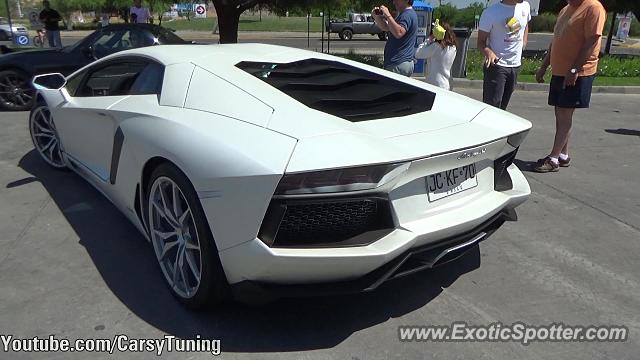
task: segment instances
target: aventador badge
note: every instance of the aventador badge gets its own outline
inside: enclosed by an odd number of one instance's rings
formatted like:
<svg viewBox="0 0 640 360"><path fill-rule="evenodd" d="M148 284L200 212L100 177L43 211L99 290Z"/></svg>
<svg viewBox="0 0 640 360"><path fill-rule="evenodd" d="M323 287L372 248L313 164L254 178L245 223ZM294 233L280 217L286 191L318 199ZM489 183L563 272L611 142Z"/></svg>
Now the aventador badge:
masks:
<svg viewBox="0 0 640 360"><path fill-rule="evenodd" d="M461 160L464 159L478 156L483 154L486 153L487 149L486 148L482 148L482 149L466 152L463 153L457 157L457 160Z"/></svg>

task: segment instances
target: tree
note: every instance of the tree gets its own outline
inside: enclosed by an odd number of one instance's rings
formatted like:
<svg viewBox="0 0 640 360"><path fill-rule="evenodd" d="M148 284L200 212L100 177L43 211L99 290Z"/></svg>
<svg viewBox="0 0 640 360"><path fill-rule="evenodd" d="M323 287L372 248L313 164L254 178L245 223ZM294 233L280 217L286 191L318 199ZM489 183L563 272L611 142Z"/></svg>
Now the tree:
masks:
<svg viewBox="0 0 640 360"><path fill-rule="evenodd" d="M154 11L158 14L158 22L161 26L164 13L170 10L171 6L174 2L173 0L148 0L150 13L151 11L152 15ZM189 1L189 3L193 4L193 0Z"/></svg>
<svg viewBox="0 0 640 360"><path fill-rule="evenodd" d="M220 43L237 43L238 35L239 17L244 11L251 8L261 1L259 0L213 0L214 5L217 13L220 38Z"/></svg>
<svg viewBox="0 0 640 360"><path fill-rule="evenodd" d="M217 13L218 21L217 25L219 29L220 39L220 43L237 43L238 35L239 18L242 13L258 4L264 4L270 9L276 11L286 9L293 7L301 7L309 13L313 10L324 9L345 8L346 5L351 9L359 9L365 11L372 9L375 5L379 5L382 1L362 0L350 0L346 1L334 0L212 0ZM382 2L390 3L387 0Z"/></svg>
<svg viewBox="0 0 640 360"><path fill-rule="evenodd" d="M605 53L609 55L612 42L613 34L615 30L616 20L616 14L622 13L633 12L636 18L640 20L640 1L636 0L600 0L600 1L608 12L611 19L610 26L608 30L607 40L605 48ZM540 12L552 12L556 13L566 5L566 0L552 0L548 1L541 1L540 8Z"/></svg>
<svg viewBox="0 0 640 360"><path fill-rule="evenodd" d="M7 10L5 1L0 1L0 16L3 17L7 17L8 12Z"/></svg>

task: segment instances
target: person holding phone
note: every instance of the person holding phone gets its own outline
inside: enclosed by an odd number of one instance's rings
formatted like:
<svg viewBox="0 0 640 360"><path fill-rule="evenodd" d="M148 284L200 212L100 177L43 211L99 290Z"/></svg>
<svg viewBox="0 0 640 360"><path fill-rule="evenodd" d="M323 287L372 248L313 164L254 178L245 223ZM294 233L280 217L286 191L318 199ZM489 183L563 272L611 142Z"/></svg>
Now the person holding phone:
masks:
<svg viewBox="0 0 640 360"><path fill-rule="evenodd" d="M413 74L414 66L415 44L416 40L418 19L415 10L412 8L413 0L392 0L396 11L396 17L394 18L387 7L383 5L374 8L372 12L374 20L377 25L380 29L389 33L388 39L385 45L384 54L384 69L403 75L410 76Z"/></svg>
<svg viewBox="0 0 640 360"><path fill-rule="evenodd" d="M531 19L531 11L529 2L521 0L504 0L492 5L485 9L480 17L477 48L481 50L484 56L484 68L483 101L488 104L506 110L516 85L521 63L523 49L526 47L528 39L528 24Z"/></svg>
<svg viewBox="0 0 640 360"><path fill-rule="evenodd" d="M438 86L447 90L451 90L451 69L457 53L455 34L447 23L440 24L439 19L436 19L431 35L428 40L418 46L415 57L418 59L427 59L427 64L426 81L431 84Z"/></svg>

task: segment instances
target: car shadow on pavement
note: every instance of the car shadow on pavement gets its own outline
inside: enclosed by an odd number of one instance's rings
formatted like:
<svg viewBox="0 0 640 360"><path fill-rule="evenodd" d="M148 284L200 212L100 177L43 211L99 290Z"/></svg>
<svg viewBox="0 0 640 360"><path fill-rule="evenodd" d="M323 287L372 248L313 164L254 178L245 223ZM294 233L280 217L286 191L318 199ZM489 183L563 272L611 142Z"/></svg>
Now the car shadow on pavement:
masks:
<svg viewBox="0 0 640 360"><path fill-rule="evenodd" d="M626 129L618 128L620 129L605 129L605 132L613 134L622 135L636 136L640 137L640 130L636 130Z"/></svg>
<svg viewBox="0 0 640 360"><path fill-rule="evenodd" d="M534 169L536 167L537 163L536 161L528 161L516 159L515 161L514 159L514 163L521 171L528 172L535 172Z"/></svg>
<svg viewBox="0 0 640 360"><path fill-rule="evenodd" d="M33 149L21 158L19 166L33 176L13 182L6 187L14 187L34 181L40 181L79 238L79 244L85 248L107 286L132 313L164 333L184 338L193 338L199 335L205 338L220 339L223 352L282 352L332 348L347 339L353 333L402 316L423 307L439 295L462 275L480 267L480 253L478 245L457 260L433 269L388 282L372 293L343 296L277 300L260 306L251 306L232 302L204 312L193 312L183 308L167 289L150 245L138 231L109 201L82 179L70 171L55 170L47 166Z"/></svg>

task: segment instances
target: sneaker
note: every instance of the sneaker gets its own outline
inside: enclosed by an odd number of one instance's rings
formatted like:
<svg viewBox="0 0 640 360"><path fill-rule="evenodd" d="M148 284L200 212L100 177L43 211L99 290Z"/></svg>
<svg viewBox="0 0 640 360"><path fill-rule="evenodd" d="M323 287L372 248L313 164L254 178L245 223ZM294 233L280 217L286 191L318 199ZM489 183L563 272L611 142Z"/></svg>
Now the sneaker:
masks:
<svg viewBox="0 0 640 360"><path fill-rule="evenodd" d="M569 157L565 160L563 160L559 158L559 166L562 167L569 167L570 165L571 158Z"/></svg>
<svg viewBox="0 0 640 360"><path fill-rule="evenodd" d="M550 157L546 157L542 159L538 159L536 167L534 169L535 173L536 172L542 173L555 172L559 171L559 164L555 164L551 159Z"/></svg>

